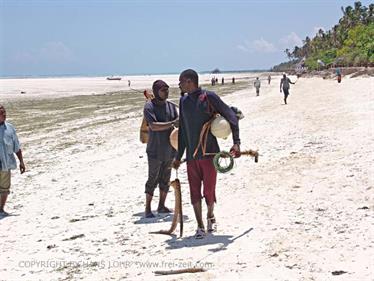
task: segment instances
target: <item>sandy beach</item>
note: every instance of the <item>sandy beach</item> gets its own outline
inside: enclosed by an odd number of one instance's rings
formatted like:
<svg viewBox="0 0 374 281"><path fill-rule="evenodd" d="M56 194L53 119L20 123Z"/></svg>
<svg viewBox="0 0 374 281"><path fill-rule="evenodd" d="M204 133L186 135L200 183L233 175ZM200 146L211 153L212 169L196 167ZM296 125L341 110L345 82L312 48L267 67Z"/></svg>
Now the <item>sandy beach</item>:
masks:
<svg viewBox="0 0 374 281"><path fill-rule="evenodd" d="M334 79L301 78L291 87L288 105L283 105L283 96L279 91L280 76L274 76L269 86L265 80L266 74L257 74L263 79L260 96L256 97L253 81L245 78L258 75L243 72L234 86L226 79L226 85L210 88L223 95L224 101L241 109L246 117L240 123L241 149L260 149L259 163L248 157L237 158L233 171L218 176L216 215L219 230L202 240L194 240L195 220L190 200L185 165L180 166L179 177L182 183L184 222L184 237L148 234L149 232L169 228L172 219L171 215L159 215L154 219L144 219L144 186L147 175L147 160L144 144L140 144L138 133L142 115L143 96L127 87L127 77L120 81L108 81L98 78L0 79L0 101L7 109L7 120L15 125L22 144L27 173L12 172L12 189L5 209L12 215L0 219L0 280L277 280L374 280L374 137L373 133L374 99L374 79L367 77L350 78L346 75L340 85ZM155 79L164 79L174 88L178 83L178 75L142 76L131 79L134 89L150 88ZM189 268L196 266L203 267L207 272L155 277L154 271ZM233 142L229 139L220 141L221 150L228 150ZM167 200L167 207L174 207L174 193L170 191ZM178 90L172 89L172 100L177 100ZM158 200L157 195L152 204L155 211ZM204 75L203 82L209 83L209 75Z"/></svg>

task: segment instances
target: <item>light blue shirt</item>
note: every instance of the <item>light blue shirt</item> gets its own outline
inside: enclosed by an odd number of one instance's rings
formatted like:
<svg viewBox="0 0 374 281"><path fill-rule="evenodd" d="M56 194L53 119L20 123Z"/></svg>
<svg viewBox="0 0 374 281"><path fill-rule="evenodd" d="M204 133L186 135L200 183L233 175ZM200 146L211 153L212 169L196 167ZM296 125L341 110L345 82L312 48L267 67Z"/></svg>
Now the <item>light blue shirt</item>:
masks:
<svg viewBox="0 0 374 281"><path fill-rule="evenodd" d="M20 145L14 126L7 122L4 122L4 124L0 126L0 151L1 171L7 171L11 169L17 169L17 163L14 154L20 150Z"/></svg>

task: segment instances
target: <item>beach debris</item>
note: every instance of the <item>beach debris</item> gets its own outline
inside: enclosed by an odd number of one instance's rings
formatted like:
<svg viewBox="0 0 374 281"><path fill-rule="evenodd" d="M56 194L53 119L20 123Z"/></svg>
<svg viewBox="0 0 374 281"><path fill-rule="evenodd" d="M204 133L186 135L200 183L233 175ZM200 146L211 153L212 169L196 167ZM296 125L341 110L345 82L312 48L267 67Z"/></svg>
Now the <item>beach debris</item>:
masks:
<svg viewBox="0 0 374 281"><path fill-rule="evenodd" d="M84 237L86 236L83 234L79 234L77 235L71 236L70 238L66 238L61 241L66 241L73 240Z"/></svg>
<svg viewBox="0 0 374 281"><path fill-rule="evenodd" d="M87 219L85 218L72 218L74 219L70 219L69 222L72 223L80 221L83 221Z"/></svg>
<svg viewBox="0 0 374 281"><path fill-rule="evenodd" d="M366 206L364 206L357 209L360 210L367 210L370 208Z"/></svg>
<svg viewBox="0 0 374 281"><path fill-rule="evenodd" d="M269 256L271 257L278 257L280 255L278 253L274 253Z"/></svg>
<svg viewBox="0 0 374 281"><path fill-rule="evenodd" d="M26 91L22 91L19 93L23 94L26 94Z"/></svg>
<svg viewBox="0 0 374 281"><path fill-rule="evenodd" d="M177 270L159 271L157 271L153 272L157 275L169 275L175 274L192 273L196 273L203 272L207 271L203 268L197 267L192 267L194 268L189 268Z"/></svg>
<svg viewBox="0 0 374 281"><path fill-rule="evenodd" d="M296 265L297 267L297 264L294 264L290 265L286 265L286 268L291 269L293 269Z"/></svg>
<svg viewBox="0 0 374 281"><path fill-rule="evenodd" d="M50 219L54 220L55 219L59 219L61 217L57 216L54 216Z"/></svg>
<svg viewBox="0 0 374 281"><path fill-rule="evenodd" d="M176 228L178 223L178 219L179 219L180 227L180 237L182 237L183 233L183 220L182 203L181 190L181 186L180 182L178 178L177 177L176 179L169 184L174 188L175 198L175 203L174 214L172 224L169 230L162 230L154 232L150 232L150 234L163 234L170 235L174 232Z"/></svg>
<svg viewBox="0 0 374 281"><path fill-rule="evenodd" d="M47 248L48 250L54 248L58 247L54 244L50 245L48 245Z"/></svg>
<svg viewBox="0 0 374 281"><path fill-rule="evenodd" d="M331 275L341 275L347 273L348 273L348 272L341 270L338 270L330 272L333 274Z"/></svg>

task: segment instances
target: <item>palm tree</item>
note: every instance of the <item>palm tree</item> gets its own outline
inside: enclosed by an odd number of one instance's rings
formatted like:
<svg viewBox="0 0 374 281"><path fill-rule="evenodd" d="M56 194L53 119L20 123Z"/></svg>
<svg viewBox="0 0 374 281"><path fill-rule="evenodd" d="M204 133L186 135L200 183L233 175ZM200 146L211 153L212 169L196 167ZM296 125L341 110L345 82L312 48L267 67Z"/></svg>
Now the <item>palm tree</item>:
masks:
<svg viewBox="0 0 374 281"><path fill-rule="evenodd" d="M369 5L367 18L367 22L368 24L373 23L374 23L374 5L373 3Z"/></svg>
<svg viewBox="0 0 374 281"><path fill-rule="evenodd" d="M286 54L288 59L291 60L292 56L292 54L291 54L289 49L287 48L285 51Z"/></svg>

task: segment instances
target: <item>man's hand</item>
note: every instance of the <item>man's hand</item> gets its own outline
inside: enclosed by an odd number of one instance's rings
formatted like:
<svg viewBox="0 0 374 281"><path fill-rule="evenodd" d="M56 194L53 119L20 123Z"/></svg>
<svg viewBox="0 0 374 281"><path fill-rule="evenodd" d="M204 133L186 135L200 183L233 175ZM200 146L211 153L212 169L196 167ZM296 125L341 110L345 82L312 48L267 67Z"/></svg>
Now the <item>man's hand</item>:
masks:
<svg viewBox="0 0 374 281"><path fill-rule="evenodd" d="M22 175L25 171L25 166L23 162L21 162L19 168L20 168L20 172Z"/></svg>
<svg viewBox="0 0 374 281"><path fill-rule="evenodd" d="M239 158L241 154L240 152L240 148L239 144L234 144L230 150L230 155L234 157L235 158Z"/></svg>
<svg viewBox="0 0 374 281"><path fill-rule="evenodd" d="M172 162L172 168L176 169L176 170L180 167L181 161L176 159Z"/></svg>
<svg viewBox="0 0 374 281"><path fill-rule="evenodd" d="M280 89L280 93L282 93L282 89Z"/></svg>

